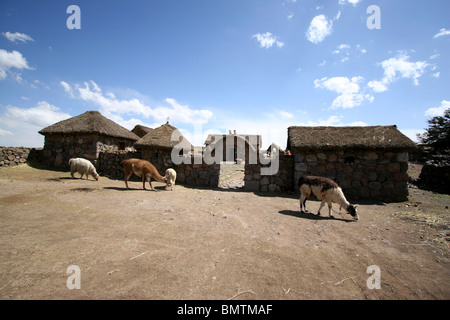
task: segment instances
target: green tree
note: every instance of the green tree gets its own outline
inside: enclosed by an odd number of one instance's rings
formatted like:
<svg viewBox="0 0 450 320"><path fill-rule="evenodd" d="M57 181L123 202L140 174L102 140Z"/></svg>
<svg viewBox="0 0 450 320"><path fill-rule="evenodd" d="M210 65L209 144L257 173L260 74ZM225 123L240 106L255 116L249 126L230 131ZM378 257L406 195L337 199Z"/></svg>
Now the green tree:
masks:
<svg viewBox="0 0 450 320"><path fill-rule="evenodd" d="M438 151L444 151L450 149L450 108L445 111L443 116L438 116L434 117L428 121L429 126L423 134L418 134L417 136L420 142L426 145L432 146Z"/></svg>

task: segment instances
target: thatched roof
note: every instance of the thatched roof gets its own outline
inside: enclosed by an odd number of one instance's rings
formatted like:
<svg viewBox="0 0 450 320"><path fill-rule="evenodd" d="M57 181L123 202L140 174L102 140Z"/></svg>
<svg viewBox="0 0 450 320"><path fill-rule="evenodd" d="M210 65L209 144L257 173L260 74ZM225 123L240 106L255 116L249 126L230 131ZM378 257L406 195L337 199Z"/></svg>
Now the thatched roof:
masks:
<svg viewBox="0 0 450 320"><path fill-rule="evenodd" d="M58 122L39 131L40 134L45 135L62 134L66 135L75 134L99 134L119 138L123 138L135 141L139 139L139 137L130 131L111 120L103 116L98 111L88 111L80 115Z"/></svg>
<svg viewBox="0 0 450 320"><path fill-rule="evenodd" d="M150 147L164 149L171 149L175 147L178 149L186 149L193 150L194 147L192 145L181 133L178 129L168 123L167 123L157 128L153 129L134 144L135 148ZM172 141L172 134L174 139L179 138L175 141Z"/></svg>
<svg viewBox="0 0 450 320"><path fill-rule="evenodd" d="M336 148L350 148L373 149L413 149L417 146L415 143L399 131L395 125L391 126L377 126L355 127L300 127L294 126L288 128L288 138L287 147L290 151L294 148L330 150Z"/></svg>
<svg viewBox="0 0 450 320"><path fill-rule="evenodd" d="M139 136L141 138L154 129L152 128L141 125L137 125L130 131L132 132Z"/></svg>

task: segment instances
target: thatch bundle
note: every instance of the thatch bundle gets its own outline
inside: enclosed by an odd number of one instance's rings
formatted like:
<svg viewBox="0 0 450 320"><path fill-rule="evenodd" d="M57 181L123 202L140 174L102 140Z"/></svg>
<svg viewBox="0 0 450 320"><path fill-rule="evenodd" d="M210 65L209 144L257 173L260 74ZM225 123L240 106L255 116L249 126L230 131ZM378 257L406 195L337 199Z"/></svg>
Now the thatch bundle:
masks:
<svg viewBox="0 0 450 320"><path fill-rule="evenodd" d="M376 126L354 127L301 127L293 126L288 128L288 140L287 145L290 150L297 148L323 150L329 150L337 148L379 149L401 149L408 150L416 148L416 144L403 134L394 126Z"/></svg>

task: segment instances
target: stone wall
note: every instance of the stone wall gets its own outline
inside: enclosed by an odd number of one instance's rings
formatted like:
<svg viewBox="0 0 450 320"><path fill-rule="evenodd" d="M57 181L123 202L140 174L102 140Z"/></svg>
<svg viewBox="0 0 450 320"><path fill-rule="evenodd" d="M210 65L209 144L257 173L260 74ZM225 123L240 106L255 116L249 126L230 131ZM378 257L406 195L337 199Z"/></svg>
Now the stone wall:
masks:
<svg viewBox="0 0 450 320"><path fill-rule="evenodd" d="M213 188L218 187L219 182L220 170L220 164L209 164L205 163L203 157L198 156L196 157L192 156L187 158L185 162L178 165L173 166L177 173L177 181L183 184L191 186L209 187Z"/></svg>
<svg viewBox="0 0 450 320"><path fill-rule="evenodd" d="M30 148L20 147L0 147L0 167L16 166L22 164L26 162L29 155L31 149Z"/></svg>
<svg viewBox="0 0 450 320"><path fill-rule="evenodd" d="M16 166L21 164L28 163L32 162L33 164L37 164L41 163L42 159L42 153L43 149L41 148L12 147L0 147L0 167Z"/></svg>
<svg viewBox="0 0 450 320"><path fill-rule="evenodd" d="M294 150L294 183L301 176L306 174L322 176L328 177L336 181L342 188L347 198L352 199L362 199L388 201L403 201L407 200L408 194L408 152L402 151L389 151L381 150L377 151L351 150L322 151Z"/></svg>
<svg viewBox="0 0 450 320"><path fill-rule="evenodd" d="M122 167L120 164L123 160L133 158L141 158L141 154L137 152L127 151L113 151L109 152L100 152L97 161L94 161L97 171L101 176L105 176L114 179L124 180L124 172Z"/></svg>
<svg viewBox="0 0 450 320"><path fill-rule="evenodd" d="M285 192L290 192L294 190L294 157L289 155L279 155L278 160L279 164L278 171L272 175L261 175L261 168L269 168L271 164L261 164L258 157L258 164L245 164L244 190L249 191L265 191L276 192L280 191Z"/></svg>
<svg viewBox="0 0 450 320"><path fill-rule="evenodd" d="M97 172L101 175L116 179L124 179L124 174L123 169L120 164L122 160L132 158L144 159L151 162L157 169L160 174L164 176L166 168L174 168L177 173L176 183L178 183L190 186L205 187L217 187L219 182L220 165L211 164L206 164L202 157L188 157L180 164L176 165L169 159L165 156L149 157L148 153L131 152L119 151L114 152L104 152L100 153L96 164Z"/></svg>

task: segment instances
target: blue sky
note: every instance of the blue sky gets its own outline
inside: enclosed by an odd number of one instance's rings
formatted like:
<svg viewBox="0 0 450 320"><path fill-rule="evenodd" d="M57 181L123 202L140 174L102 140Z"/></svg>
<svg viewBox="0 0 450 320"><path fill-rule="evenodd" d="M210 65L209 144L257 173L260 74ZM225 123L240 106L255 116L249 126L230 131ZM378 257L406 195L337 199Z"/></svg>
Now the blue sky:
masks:
<svg viewBox="0 0 450 320"><path fill-rule="evenodd" d="M131 130L137 123L156 128L168 119L195 145L202 145L208 133L225 133L232 129L242 133L262 135L264 148L273 142L285 147L288 126L345 125L395 125L412 139L427 126L427 120L450 107L450 1L362 0L213 0L43 1L2 0L0 4L0 146L43 147L44 138L36 132L53 123L93 109ZM66 21L75 22L67 8L76 4L80 10L80 29L69 29ZM368 28L368 22L379 22L380 29ZM379 10L379 17L372 11L367 9L374 4Z"/></svg>

